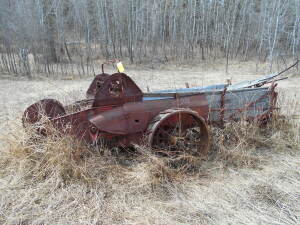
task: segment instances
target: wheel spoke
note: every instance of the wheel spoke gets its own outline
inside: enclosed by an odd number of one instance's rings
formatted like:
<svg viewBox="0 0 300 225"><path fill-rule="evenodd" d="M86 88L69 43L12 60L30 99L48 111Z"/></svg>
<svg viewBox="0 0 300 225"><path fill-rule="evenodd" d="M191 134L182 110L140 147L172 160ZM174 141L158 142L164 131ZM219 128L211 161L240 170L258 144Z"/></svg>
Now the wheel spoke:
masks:
<svg viewBox="0 0 300 225"><path fill-rule="evenodd" d="M163 131L161 132L168 136L172 136L173 135L169 134L170 133L163 128L161 127L157 128L160 129L157 131Z"/></svg>
<svg viewBox="0 0 300 225"><path fill-rule="evenodd" d="M169 152L168 155L188 154L197 155L207 152L208 142L208 135L207 130L202 130L207 128L206 127L197 116L190 114L190 112L176 112L176 110L170 111L173 115L166 117L165 111L163 114L164 116L161 121L158 125L153 132L153 145L157 150L161 151L166 150Z"/></svg>

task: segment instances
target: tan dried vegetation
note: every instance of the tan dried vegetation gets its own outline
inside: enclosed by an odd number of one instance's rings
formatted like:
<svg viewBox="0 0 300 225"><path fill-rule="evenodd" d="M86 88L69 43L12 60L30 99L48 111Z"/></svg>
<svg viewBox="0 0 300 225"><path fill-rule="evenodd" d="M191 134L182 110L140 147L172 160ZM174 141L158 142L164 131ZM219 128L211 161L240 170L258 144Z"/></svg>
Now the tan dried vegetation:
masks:
<svg viewBox="0 0 300 225"><path fill-rule="evenodd" d="M36 141L36 137L30 137L23 133L22 129L15 124L11 123L11 130L4 140L7 147L1 153L0 162L1 190L0 217L1 223L14 224L98 224L210 224L229 222L223 218L224 214L231 217L232 221L258 221L246 214L239 215L241 209L262 212L271 208L274 213L273 221L269 221L270 215L265 215L266 223L282 222L284 224L296 224L300 222L298 217L300 200L299 185L299 161L290 162L289 158L299 159L299 126L287 117L279 117L263 128L245 122L227 123L224 129L212 128L213 144L207 161L198 160L191 157L185 160L173 159L156 156L143 147L137 145L135 150L120 151L101 148L90 148L80 144L68 137L53 136ZM236 190L229 188L236 182L227 171L233 170L238 174L240 169L252 173L249 169L264 170L263 165L269 163L269 157L288 157L286 163L296 168L287 168L279 164L283 168L280 175L275 173L280 182L287 182L286 179L292 179L294 187L287 192L283 186L265 181L265 177L256 177L252 175L243 182L249 183L246 190L241 189L240 185L236 186ZM206 189L215 189L221 187L223 194L213 202L205 201L206 197L210 201L216 194ZM250 179L258 179L257 184L253 184ZM235 197L228 202L229 195ZM237 207L236 211L229 207ZM217 205L219 210L213 210ZM218 182L224 182L221 186ZM223 179L232 184L226 183Z"/></svg>
<svg viewBox="0 0 300 225"><path fill-rule="evenodd" d="M8 122L5 136L1 137L2 149L0 153L0 224L300 224L300 218L300 148L299 121L292 116L298 113L299 102L297 98L281 97L279 105L285 108L269 124L261 128L254 123L238 122L226 123L223 129L211 127L212 138L212 146L207 160L203 161L192 157L181 159L162 157L153 154L144 146L135 146L135 150L124 150L89 147L78 143L69 137L60 137L56 135L39 139L32 133L26 134L20 124L13 121Z"/></svg>

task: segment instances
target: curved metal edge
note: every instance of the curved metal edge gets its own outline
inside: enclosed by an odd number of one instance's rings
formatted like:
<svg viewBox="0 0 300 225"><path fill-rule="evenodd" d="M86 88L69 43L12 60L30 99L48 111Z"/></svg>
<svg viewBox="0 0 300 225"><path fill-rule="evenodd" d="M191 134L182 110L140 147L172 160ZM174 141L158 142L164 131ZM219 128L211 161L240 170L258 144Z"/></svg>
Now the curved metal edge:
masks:
<svg viewBox="0 0 300 225"><path fill-rule="evenodd" d="M53 119L58 116L61 116L66 114L65 110L63 106L59 101L52 99L43 99L29 106L24 112L22 118L22 123L24 128L25 128L29 125L27 124L33 124L31 125L38 123L41 119L43 115L47 116L49 119Z"/></svg>
<svg viewBox="0 0 300 225"><path fill-rule="evenodd" d="M206 158L208 154L208 150L211 144L211 140L208 127L205 121L205 119L200 116L197 112L187 108L173 108L160 112L157 116L153 118L149 125L147 130L146 133L148 136L147 140L148 142L149 147L152 147L154 134L156 130L164 120L178 113L186 113L191 115L198 120L198 122L201 126L201 131L204 130L205 132L205 136L206 142L205 140L205 145L201 151L201 155Z"/></svg>

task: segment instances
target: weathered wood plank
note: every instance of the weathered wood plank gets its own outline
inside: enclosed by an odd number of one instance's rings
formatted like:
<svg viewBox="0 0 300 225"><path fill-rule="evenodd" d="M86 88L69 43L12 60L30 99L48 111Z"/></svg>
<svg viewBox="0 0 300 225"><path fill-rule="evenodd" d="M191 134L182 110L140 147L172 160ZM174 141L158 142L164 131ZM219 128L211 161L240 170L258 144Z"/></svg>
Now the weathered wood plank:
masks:
<svg viewBox="0 0 300 225"><path fill-rule="evenodd" d="M270 90L267 88L245 88L247 89L231 90L225 92L224 101L224 120L229 120L232 116L235 120L244 116L251 117L256 117L265 113L269 110L270 106L270 98L269 100ZM209 120L213 122L221 121L222 117L220 111L221 113L221 101L223 90L219 91L192 92L172 93L169 92L165 93L144 93L144 97L170 98L191 96L194 95L200 95L204 94L206 96L209 106Z"/></svg>
<svg viewBox="0 0 300 225"><path fill-rule="evenodd" d="M209 120L215 122L222 120L222 119L227 120L232 118L237 119L245 116L248 117L256 117L265 113L269 110L270 106L269 94L270 90L263 88L257 89L249 89L241 91L229 91L225 93L224 100L224 114L225 115L221 116L221 105L222 91L214 94L206 95L209 105L210 110L209 115Z"/></svg>

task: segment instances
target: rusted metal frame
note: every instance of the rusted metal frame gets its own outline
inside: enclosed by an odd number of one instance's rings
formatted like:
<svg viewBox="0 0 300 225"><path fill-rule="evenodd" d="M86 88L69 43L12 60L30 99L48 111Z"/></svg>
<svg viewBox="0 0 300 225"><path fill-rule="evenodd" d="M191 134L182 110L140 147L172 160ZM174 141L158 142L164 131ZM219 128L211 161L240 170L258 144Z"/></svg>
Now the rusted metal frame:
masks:
<svg viewBox="0 0 300 225"><path fill-rule="evenodd" d="M276 88L278 84L273 82L270 88L270 106L269 113L272 114L273 114L275 107L276 109L277 97L277 93L275 92L275 88Z"/></svg>
<svg viewBox="0 0 300 225"><path fill-rule="evenodd" d="M101 67L102 69L102 73L104 73L104 65L107 64L119 62L119 60L117 59L111 59L113 60L109 60L103 63L102 63Z"/></svg>
<svg viewBox="0 0 300 225"><path fill-rule="evenodd" d="M225 97L227 89L227 88L226 86L222 92L220 100L220 120L221 126L224 126L224 122L225 110Z"/></svg>
<svg viewBox="0 0 300 225"><path fill-rule="evenodd" d="M269 110L265 113L261 115L256 119L259 121L263 121L267 119L271 119L269 118L272 117L274 110L276 110L280 108L276 107L277 101L277 93L275 92L275 88L276 88L278 84L274 81L271 86L269 90L271 91L268 93L270 101L269 100L270 104Z"/></svg>

